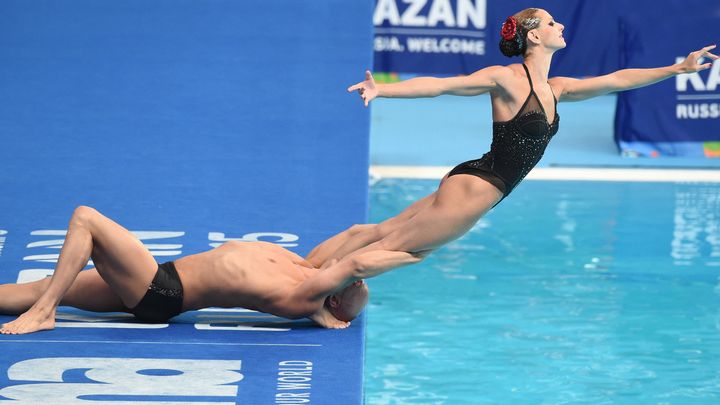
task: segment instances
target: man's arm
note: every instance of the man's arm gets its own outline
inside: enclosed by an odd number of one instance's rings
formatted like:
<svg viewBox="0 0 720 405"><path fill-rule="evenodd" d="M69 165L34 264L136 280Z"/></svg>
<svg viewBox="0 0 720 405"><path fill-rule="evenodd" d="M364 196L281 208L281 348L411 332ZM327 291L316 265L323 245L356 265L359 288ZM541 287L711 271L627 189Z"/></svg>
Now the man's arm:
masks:
<svg viewBox="0 0 720 405"><path fill-rule="evenodd" d="M314 276L309 278L299 285L295 293L297 298L310 301L323 300L330 295L341 290L355 281L362 279L371 278L396 268L421 261L424 254L420 253L411 253L395 251L375 250L344 258L338 262L319 272Z"/></svg>

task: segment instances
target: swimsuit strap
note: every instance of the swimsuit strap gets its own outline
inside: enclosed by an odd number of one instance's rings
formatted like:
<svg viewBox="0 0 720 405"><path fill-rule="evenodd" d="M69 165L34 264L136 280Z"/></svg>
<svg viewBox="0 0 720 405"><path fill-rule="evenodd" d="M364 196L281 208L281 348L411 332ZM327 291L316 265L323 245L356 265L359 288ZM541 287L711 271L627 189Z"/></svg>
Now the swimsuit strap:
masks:
<svg viewBox="0 0 720 405"><path fill-rule="evenodd" d="M534 91L533 84L532 80L531 79L530 74L528 69L524 63L522 63L522 65L525 71L531 88L531 92Z"/></svg>

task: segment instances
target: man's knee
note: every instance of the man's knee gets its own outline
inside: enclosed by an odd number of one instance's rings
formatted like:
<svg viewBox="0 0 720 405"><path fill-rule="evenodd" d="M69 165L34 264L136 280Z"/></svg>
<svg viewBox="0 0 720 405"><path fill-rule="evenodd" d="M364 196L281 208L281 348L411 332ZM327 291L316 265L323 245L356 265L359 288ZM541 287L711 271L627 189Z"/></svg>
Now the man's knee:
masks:
<svg viewBox="0 0 720 405"><path fill-rule="evenodd" d="M74 211L71 220L71 222L82 225L88 225L95 218L100 215L98 211L91 207L87 206L78 206Z"/></svg>

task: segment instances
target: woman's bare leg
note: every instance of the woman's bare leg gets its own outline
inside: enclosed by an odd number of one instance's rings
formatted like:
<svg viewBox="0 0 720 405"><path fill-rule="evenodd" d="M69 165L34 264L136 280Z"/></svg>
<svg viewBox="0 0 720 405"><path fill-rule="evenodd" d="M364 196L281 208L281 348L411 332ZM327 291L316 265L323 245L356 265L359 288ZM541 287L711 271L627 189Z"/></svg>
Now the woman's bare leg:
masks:
<svg viewBox="0 0 720 405"><path fill-rule="evenodd" d="M449 178L441 185L433 202L403 224L381 239L363 248L354 251L352 255L371 250L380 250L412 252L420 252L433 250L465 234L488 211L502 198L502 193L489 183L474 176L468 175L457 175Z"/></svg>
<svg viewBox="0 0 720 405"><path fill-rule="evenodd" d="M125 306L132 309L142 299L157 269L157 264L147 249L126 229L89 207L80 207L75 210L68 226L68 232L55 271L47 288L30 309L15 320L2 326L0 333L7 334L19 334L54 328L55 310L91 257L100 275L120 299Z"/></svg>
<svg viewBox="0 0 720 405"><path fill-rule="evenodd" d="M364 224L354 225L344 231L339 233L318 245L307 255L306 259L316 267L320 267L329 260L342 258L347 254L370 244L380 239L384 236L403 224L424 208L432 204L435 198L436 192L433 193L413 203L399 214L386 220L379 224Z"/></svg>

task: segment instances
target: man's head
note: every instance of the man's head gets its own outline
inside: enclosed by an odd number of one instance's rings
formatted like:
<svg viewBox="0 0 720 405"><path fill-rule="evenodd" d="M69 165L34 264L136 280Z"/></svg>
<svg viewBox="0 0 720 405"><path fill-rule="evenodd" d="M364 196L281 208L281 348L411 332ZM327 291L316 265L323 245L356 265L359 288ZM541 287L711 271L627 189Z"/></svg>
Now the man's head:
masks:
<svg viewBox="0 0 720 405"><path fill-rule="evenodd" d="M348 322L352 320L363 310L369 299L369 291L367 286L362 280L358 280L339 291L327 297L324 304L331 314L340 321Z"/></svg>

